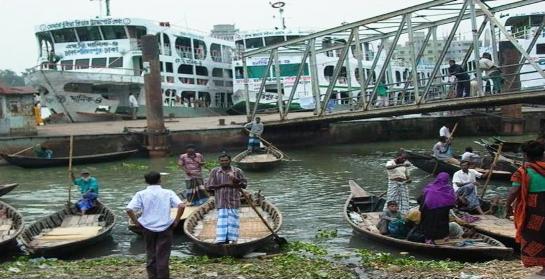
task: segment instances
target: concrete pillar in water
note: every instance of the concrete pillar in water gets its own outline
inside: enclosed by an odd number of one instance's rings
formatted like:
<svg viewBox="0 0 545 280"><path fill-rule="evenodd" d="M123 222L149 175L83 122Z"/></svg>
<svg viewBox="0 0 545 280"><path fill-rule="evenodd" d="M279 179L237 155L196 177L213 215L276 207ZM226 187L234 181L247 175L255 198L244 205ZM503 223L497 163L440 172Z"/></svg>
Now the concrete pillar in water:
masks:
<svg viewBox="0 0 545 280"><path fill-rule="evenodd" d="M164 157L168 155L168 151L167 138L168 132L165 127L164 123L163 108L163 100L161 90L161 82L158 43L157 37L153 35L146 35L142 37L142 54L145 72L144 79L147 123L146 134L146 142L150 157Z"/></svg>
<svg viewBox="0 0 545 280"><path fill-rule="evenodd" d="M502 123L501 121L501 133L505 135L520 135L524 133L524 121L522 113L522 105L520 104L501 106ZM503 75L507 81L511 79L511 74L519 74L515 72L518 70L516 65L519 63L521 57L520 53L510 41L501 41L499 44L499 54L501 65L513 65L515 66L501 67ZM519 91L521 86L520 81L520 75L515 75L513 82L509 88L503 88L502 91L505 92ZM508 86L508 83L504 83L505 86Z"/></svg>

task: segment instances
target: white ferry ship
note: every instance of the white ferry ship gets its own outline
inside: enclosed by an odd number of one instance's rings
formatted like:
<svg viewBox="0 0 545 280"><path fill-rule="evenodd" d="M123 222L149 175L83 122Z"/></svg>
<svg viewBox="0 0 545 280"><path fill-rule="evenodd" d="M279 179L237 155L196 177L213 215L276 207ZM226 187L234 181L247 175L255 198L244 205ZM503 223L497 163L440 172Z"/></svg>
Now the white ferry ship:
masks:
<svg viewBox="0 0 545 280"><path fill-rule="evenodd" d="M66 120L76 122L110 119L117 113L128 112L128 95L133 92L140 105L138 116L145 116L145 97L142 73L143 69L141 46L141 37L147 34L157 35L160 53L164 116L189 117L224 114L232 104L231 98L233 85L232 62L234 42L211 37L201 32L173 26L168 22L162 22L133 18L102 17L89 19L65 21L37 26L35 34L39 51L38 64L27 77L28 83L39 90L42 106L46 106L54 113Z"/></svg>

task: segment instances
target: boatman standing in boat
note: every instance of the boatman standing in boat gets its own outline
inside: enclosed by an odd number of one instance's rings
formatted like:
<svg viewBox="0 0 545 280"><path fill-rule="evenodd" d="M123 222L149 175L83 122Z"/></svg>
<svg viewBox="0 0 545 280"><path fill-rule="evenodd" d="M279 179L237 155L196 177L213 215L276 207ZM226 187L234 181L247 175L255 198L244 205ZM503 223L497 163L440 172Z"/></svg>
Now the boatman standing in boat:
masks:
<svg viewBox="0 0 545 280"><path fill-rule="evenodd" d="M409 193L407 184L411 181L409 176L408 167L412 166L407 160L405 155L402 151L395 159L389 160L386 164L386 168L388 176L388 182L387 197L386 202L394 201L398 204L399 210L402 214L406 214L410 210L409 199ZM383 211L388 211L387 205L384 205Z"/></svg>
<svg viewBox="0 0 545 280"><path fill-rule="evenodd" d="M264 126L262 122L261 121L260 117L256 117L254 121L249 123L245 125L245 129L250 130L249 134L248 147L248 151L253 152L254 152L260 148L260 138L264 130Z"/></svg>
<svg viewBox="0 0 545 280"><path fill-rule="evenodd" d="M127 213L129 217L135 225L142 228L146 246L147 263L146 268L149 279L169 279L169 260L171 251L173 236L173 229L177 226L184 211L184 205L174 191L161 188L160 173L152 171L144 176L146 182L149 186L144 190L137 192L126 207ZM172 208L178 208L175 219L172 219L170 213ZM142 211L142 215L137 219L135 211Z"/></svg>
<svg viewBox="0 0 545 280"><path fill-rule="evenodd" d="M238 168L231 166L231 157L226 154L221 154L219 158L220 167L216 167L210 172L208 180L206 184L207 188L215 191L215 195L217 214L216 239L214 243L221 244L237 243L239 237L240 219L239 211L240 205L241 190L247 186L247 181L242 171Z"/></svg>
<svg viewBox="0 0 545 280"><path fill-rule="evenodd" d="M81 211L82 215L85 215L86 211L95 207L98 196L99 190L99 185L98 180L94 177L90 176L90 171L83 169L80 174L81 176L76 179L72 171L70 171L71 177L74 184L78 187L82 197L76 204L77 208Z"/></svg>
<svg viewBox="0 0 545 280"><path fill-rule="evenodd" d="M178 160L178 164L182 169L185 173L186 177L186 193L185 195L190 203L193 205L200 205L206 201L208 197L204 190L204 183L202 173L202 166L206 163L201 153L197 153L195 150L195 146L190 144L186 148L186 152L180 156Z"/></svg>
<svg viewBox="0 0 545 280"><path fill-rule="evenodd" d="M139 105L137 100L133 93L129 93L129 104L131 116L132 119L135 120L137 119L137 115L138 107Z"/></svg>

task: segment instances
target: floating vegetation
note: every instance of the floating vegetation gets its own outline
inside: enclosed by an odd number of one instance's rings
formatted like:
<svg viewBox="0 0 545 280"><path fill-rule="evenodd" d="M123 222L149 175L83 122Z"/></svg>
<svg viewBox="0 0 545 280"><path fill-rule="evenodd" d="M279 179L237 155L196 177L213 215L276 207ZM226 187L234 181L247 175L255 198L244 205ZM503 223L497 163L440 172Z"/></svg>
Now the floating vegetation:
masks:
<svg viewBox="0 0 545 280"><path fill-rule="evenodd" d="M337 231L336 229L332 230L323 229L319 229L316 235L315 236L316 239L322 240L329 239L337 237Z"/></svg>

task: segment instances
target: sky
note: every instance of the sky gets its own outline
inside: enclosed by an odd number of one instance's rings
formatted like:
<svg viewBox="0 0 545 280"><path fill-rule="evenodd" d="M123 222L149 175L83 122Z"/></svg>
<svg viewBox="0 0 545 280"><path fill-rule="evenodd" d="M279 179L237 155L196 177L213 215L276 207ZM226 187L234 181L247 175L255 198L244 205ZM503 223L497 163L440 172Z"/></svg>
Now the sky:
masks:
<svg viewBox="0 0 545 280"><path fill-rule="evenodd" d="M235 24L238 29L243 30L268 29L274 27L276 21L273 17L277 12L270 7L269 0L149 0L111 0L111 11L113 17L130 17L164 21L168 21L172 24L209 32L214 24ZM21 72L36 65L37 57L37 44L34 35L34 29L37 25L68 20L93 18L99 15L99 0L0 0L0 22L2 38L0 42L0 69L10 69L17 72ZM318 30L337 26L344 22L352 22L426 2L426 0L300 0L283 0L286 4L285 11L286 22L288 27L309 30ZM531 11L541 10L545 12L545 4L532 5Z"/></svg>

